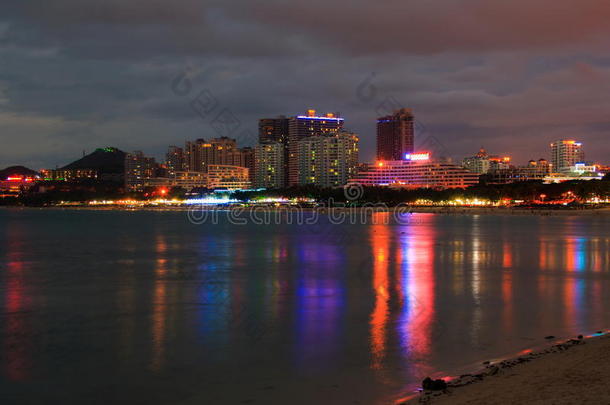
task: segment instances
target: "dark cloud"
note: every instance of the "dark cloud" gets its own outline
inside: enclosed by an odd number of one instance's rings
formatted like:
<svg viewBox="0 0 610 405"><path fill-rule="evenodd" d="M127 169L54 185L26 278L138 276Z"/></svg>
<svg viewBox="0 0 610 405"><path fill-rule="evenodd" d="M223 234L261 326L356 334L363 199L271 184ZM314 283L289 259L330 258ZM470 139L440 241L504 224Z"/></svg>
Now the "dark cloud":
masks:
<svg viewBox="0 0 610 405"><path fill-rule="evenodd" d="M274 24L286 30L300 32L314 37L322 43L330 43L357 53L386 52L408 52L426 54L445 52L468 51L472 52L540 48L569 45L598 39L610 33L610 28L607 23L610 13L610 4L603 0L515 0L508 2L491 2L487 0L455 0L433 1L409 0L383 0L373 3L363 0L344 2L329 2L318 0L303 2L288 2L280 0L272 0L261 2L249 2L239 7L228 8L232 14L245 20L255 19L264 24Z"/></svg>
<svg viewBox="0 0 610 405"><path fill-rule="evenodd" d="M0 150L0 166L24 162L35 167L60 165L95 147L109 145L161 155L167 144L180 144L186 139L217 136L211 122L220 111L228 110L242 123L235 136L252 144L258 117L300 113L308 108L342 112L349 127L361 135L364 160L374 157L374 120L387 102L413 108L421 124L420 137L434 137L455 157L475 152L481 145L496 153L513 154L520 162L547 155L549 141L562 136L582 139L591 158L604 161L610 149L604 142L608 128L610 58L604 53L610 35L610 3L596 0L517 0L502 3L479 0L412 0L288 2L284 0L242 1L82 0L28 1L6 0L0 7L0 132L11 147ZM188 102L203 90L212 93L219 107L205 118L195 115ZM176 95L171 88L172 79L187 71L194 87L187 96Z"/></svg>

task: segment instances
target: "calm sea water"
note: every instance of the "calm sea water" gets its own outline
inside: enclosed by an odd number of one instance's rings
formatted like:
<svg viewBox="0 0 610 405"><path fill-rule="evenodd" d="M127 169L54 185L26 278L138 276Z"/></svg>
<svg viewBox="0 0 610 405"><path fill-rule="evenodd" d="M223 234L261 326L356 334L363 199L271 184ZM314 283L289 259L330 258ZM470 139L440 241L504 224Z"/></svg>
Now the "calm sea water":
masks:
<svg viewBox="0 0 610 405"><path fill-rule="evenodd" d="M470 368L484 360L512 354L543 342L546 335L569 337L610 327L610 238L608 218L579 217L411 215L405 225L376 213L376 223L332 225L322 216L317 224L231 225L222 214L217 223L191 224L183 212L1 209L0 218L0 403L122 404L388 404L408 394L427 374L451 375Z"/></svg>

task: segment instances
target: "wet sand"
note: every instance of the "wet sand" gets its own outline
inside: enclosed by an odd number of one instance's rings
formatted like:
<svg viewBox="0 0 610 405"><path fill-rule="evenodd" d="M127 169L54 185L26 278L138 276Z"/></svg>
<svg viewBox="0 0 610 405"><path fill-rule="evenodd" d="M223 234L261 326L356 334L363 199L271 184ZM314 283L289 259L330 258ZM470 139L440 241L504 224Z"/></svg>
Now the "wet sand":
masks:
<svg viewBox="0 0 610 405"><path fill-rule="evenodd" d="M428 391L406 403L410 404L427 403L440 405L471 404L590 404L610 403L610 387L607 383L610 379L610 335L582 339L575 339L555 344L545 350L530 353L513 359L487 365L485 369L471 375L466 375L449 383L449 387L443 392Z"/></svg>
<svg viewBox="0 0 610 405"><path fill-rule="evenodd" d="M600 216L610 214L610 208L565 209L549 209L545 208L531 209L512 207L505 208L495 207L413 207L411 212L416 213L458 214L482 215L486 214L497 215L528 215L551 216Z"/></svg>

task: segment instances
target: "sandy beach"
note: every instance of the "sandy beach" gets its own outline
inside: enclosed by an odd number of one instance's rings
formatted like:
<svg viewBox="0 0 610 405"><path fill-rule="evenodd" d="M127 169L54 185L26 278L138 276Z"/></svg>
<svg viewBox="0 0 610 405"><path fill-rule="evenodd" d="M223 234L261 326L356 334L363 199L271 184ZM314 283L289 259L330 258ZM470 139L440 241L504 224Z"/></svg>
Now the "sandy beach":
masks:
<svg viewBox="0 0 610 405"><path fill-rule="evenodd" d="M610 403L610 388L607 383L610 378L610 335L581 339L576 338L563 342L549 344L549 348L523 355L516 358L486 365L484 369L471 375L465 375L451 382L445 391L428 391L405 403L410 404L495 404L591 404Z"/></svg>
<svg viewBox="0 0 610 405"><path fill-rule="evenodd" d="M605 207L601 208L573 209L560 209L542 208L532 209L516 207L437 207L424 207L414 206L410 211L414 213L458 214L473 215L482 215L486 214L497 215L527 215L550 216L601 216L610 214L610 208Z"/></svg>

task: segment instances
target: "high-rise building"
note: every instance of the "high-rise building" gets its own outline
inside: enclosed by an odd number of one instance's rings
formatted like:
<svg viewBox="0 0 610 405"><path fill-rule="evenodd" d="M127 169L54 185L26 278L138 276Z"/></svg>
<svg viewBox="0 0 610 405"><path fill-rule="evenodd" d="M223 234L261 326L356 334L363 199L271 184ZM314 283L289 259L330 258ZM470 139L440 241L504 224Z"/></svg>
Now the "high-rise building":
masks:
<svg viewBox="0 0 610 405"><path fill-rule="evenodd" d="M276 118L264 118L259 120L259 144L275 143L279 143L283 145L284 154L283 161L283 178L284 186L288 175L288 168L289 152L288 147L289 125L290 118L282 115ZM255 179L256 175L252 169L250 173Z"/></svg>
<svg viewBox="0 0 610 405"><path fill-rule="evenodd" d="M125 186L128 191L142 191L145 185L146 180L155 177L156 166L157 166L154 158L145 156L142 151L134 151L136 152L126 154L125 159Z"/></svg>
<svg viewBox="0 0 610 405"><path fill-rule="evenodd" d="M298 185L313 184L322 187L337 187L345 185L349 179L356 175L358 164L358 138L355 134L347 132L339 132L328 135L307 137L299 141L298 157L299 169Z"/></svg>
<svg viewBox="0 0 610 405"><path fill-rule="evenodd" d="M403 108L394 112L394 114L378 118L377 123L377 160L386 161L402 160L406 154L414 153L414 116L411 109Z"/></svg>
<svg viewBox="0 0 610 405"><path fill-rule="evenodd" d="M285 144L278 142L271 143L262 143L255 147L255 178L254 183L255 187L270 188L282 188L286 186L285 177Z"/></svg>
<svg viewBox="0 0 610 405"><path fill-rule="evenodd" d="M264 143L275 142L286 143L288 138L289 122L289 118L282 116L275 118L264 118L259 120L259 143L263 144Z"/></svg>
<svg viewBox="0 0 610 405"><path fill-rule="evenodd" d="M340 131L343 127L344 119L338 117L333 113L329 113L324 116L317 116L315 110L308 110L307 115L294 116L289 119L288 146L288 162L287 160L288 182L288 186L297 185L300 178L299 169L299 158L298 154L299 148L299 141L305 138L319 136L329 135Z"/></svg>
<svg viewBox="0 0 610 405"><path fill-rule="evenodd" d="M584 161L584 152L582 148L582 144L573 140L559 140L551 144L551 154L552 158L551 160L554 171L558 173L569 172L571 167L575 166L576 164Z"/></svg>
<svg viewBox="0 0 610 405"><path fill-rule="evenodd" d="M166 164L168 172L171 176L177 172L184 171L185 165L184 152L183 148L175 146L169 146L166 156Z"/></svg>
<svg viewBox="0 0 610 405"><path fill-rule="evenodd" d="M239 166L243 167L246 164L243 152L237 147L236 140L226 137L214 138L208 141L203 139L199 139L193 142L186 142L185 151L185 159L187 171L208 172L208 166L214 164Z"/></svg>
<svg viewBox="0 0 610 405"><path fill-rule="evenodd" d="M255 175L255 152L254 148L250 147L244 147L239 149L241 156L241 162L238 166L246 167L249 171L249 176L251 183L254 183Z"/></svg>
<svg viewBox="0 0 610 405"><path fill-rule="evenodd" d="M185 153L185 167L187 171L195 171L199 172L203 171L202 162L203 159L202 154L203 145L206 143L204 139L199 139L195 141L187 141L185 144L184 155ZM211 145L207 146L211 148Z"/></svg>

